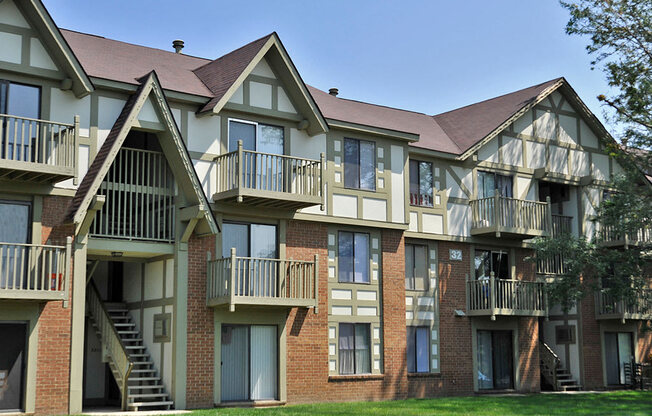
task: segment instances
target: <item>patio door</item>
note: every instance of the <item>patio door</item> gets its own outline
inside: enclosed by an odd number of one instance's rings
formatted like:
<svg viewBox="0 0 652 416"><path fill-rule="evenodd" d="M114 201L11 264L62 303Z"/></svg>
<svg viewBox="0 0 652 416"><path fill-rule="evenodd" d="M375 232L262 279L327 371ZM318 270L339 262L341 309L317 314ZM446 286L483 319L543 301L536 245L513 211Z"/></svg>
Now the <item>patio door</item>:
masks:
<svg viewBox="0 0 652 416"><path fill-rule="evenodd" d="M46 162L42 158L36 159L36 149L32 149L36 131L35 121L18 119L10 119L8 120L0 120L2 127L0 134L0 153L4 159L31 162ZM39 120L40 112L40 87L21 84L0 80L0 114ZM32 135L23 137L23 133ZM49 147L46 151L53 151Z"/></svg>
<svg viewBox="0 0 652 416"><path fill-rule="evenodd" d="M626 384L626 378L624 365L631 362L634 359L632 343L632 333L628 332L605 332L605 360L608 385L622 385Z"/></svg>
<svg viewBox="0 0 652 416"><path fill-rule="evenodd" d="M258 153L245 155L242 177L245 187L269 191L288 191L284 189L283 172L283 159L274 155L284 155L284 131L282 127L245 121L229 120L229 152L237 150L238 141L243 141L243 149Z"/></svg>
<svg viewBox="0 0 652 416"><path fill-rule="evenodd" d="M25 371L27 330L27 323L18 323L0 322L0 337L3 341L0 344L0 412L8 411L21 412L23 405L24 375Z"/></svg>
<svg viewBox="0 0 652 416"><path fill-rule="evenodd" d="M222 236L223 245L222 252L223 257L230 257L231 248L236 248L236 256L245 258L237 260L238 274L241 278L237 286L239 295L270 297L276 296L278 271L275 260L277 256L277 239L276 226L263 224L229 223L224 222Z"/></svg>
<svg viewBox="0 0 652 416"><path fill-rule="evenodd" d="M0 289L9 288L28 288L29 285L26 278L28 274L27 266L28 254L28 248L24 245L30 242L30 226L31 222L30 213L30 205L28 202L14 201L0 201L0 245L0 259L2 266L0 270Z"/></svg>
<svg viewBox="0 0 652 416"><path fill-rule="evenodd" d="M514 372L513 365L512 331L497 331L477 330L477 346L478 388L482 390L505 390L514 388L513 377Z"/></svg>
<svg viewBox="0 0 652 416"><path fill-rule="evenodd" d="M222 325L221 342L221 402L273 400L277 399L278 387L278 366L277 327L270 325Z"/></svg>

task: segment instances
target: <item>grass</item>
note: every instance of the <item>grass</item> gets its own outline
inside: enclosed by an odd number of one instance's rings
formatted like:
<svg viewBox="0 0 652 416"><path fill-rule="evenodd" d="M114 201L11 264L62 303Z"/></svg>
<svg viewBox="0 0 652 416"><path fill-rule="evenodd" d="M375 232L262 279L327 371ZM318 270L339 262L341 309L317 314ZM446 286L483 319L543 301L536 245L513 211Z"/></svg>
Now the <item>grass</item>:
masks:
<svg viewBox="0 0 652 416"><path fill-rule="evenodd" d="M542 394L515 396L486 396L452 397L432 399L413 399L398 401L311 404L259 409L245 408L235 408L200 410L192 412L192 416L234 415L243 416L309 415L314 416L353 415L357 416L380 415L394 416L399 415L435 415L439 416L480 415L494 416L519 415L589 415L593 416L604 415L652 415L652 392L620 391L619 392L574 394Z"/></svg>

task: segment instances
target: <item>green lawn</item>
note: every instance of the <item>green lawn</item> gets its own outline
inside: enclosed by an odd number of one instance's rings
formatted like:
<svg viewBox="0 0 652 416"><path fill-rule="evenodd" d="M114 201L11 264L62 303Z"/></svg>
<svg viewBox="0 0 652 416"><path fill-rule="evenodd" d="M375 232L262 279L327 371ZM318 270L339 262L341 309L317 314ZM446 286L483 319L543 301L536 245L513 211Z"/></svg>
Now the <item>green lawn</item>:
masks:
<svg viewBox="0 0 652 416"><path fill-rule="evenodd" d="M401 401L341 403L287 406L283 407L259 409L247 409L237 408L202 410L193 412L191 416L234 415L254 415L258 416L277 415L309 415L313 416L352 415L358 416L375 415L436 415L440 416L459 415L494 415L498 416L511 415L612 415L652 415L652 392L623 391L623 392L574 394L540 394L536 395L500 397L494 396L482 396L427 399L413 399Z"/></svg>

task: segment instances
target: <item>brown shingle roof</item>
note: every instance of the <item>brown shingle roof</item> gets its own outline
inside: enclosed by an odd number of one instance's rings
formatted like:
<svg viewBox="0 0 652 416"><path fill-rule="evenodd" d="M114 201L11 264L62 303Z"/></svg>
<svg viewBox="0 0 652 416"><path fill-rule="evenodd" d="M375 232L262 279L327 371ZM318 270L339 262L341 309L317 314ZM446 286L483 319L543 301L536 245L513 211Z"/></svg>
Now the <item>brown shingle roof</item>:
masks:
<svg viewBox="0 0 652 416"><path fill-rule="evenodd" d="M163 88L169 90L207 97L212 97L212 93L192 71L197 68L211 62L210 60L113 40L102 37L62 29L61 32L89 76L128 83L138 85L137 79L141 78L153 70L157 72Z"/></svg>
<svg viewBox="0 0 652 416"><path fill-rule="evenodd" d="M213 108L219 101L242 73L248 65L265 44L276 33L272 33L254 41L198 68L193 71L196 76L209 88L213 95L213 97L199 112L207 111Z"/></svg>
<svg viewBox="0 0 652 416"><path fill-rule="evenodd" d="M440 114L433 116L434 119L452 141L456 143L462 153L480 141L525 106L537 100L543 92L563 80L563 78L558 78L517 91ZM429 147L424 143L414 143L418 147Z"/></svg>
<svg viewBox="0 0 652 416"><path fill-rule="evenodd" d="M399 132L419 134L419 142L415 143L438 151L456 154L460 153L460 149L450 139L431 116L421 113L403 110L346 99L338 98L316 88L309 86L309 90L325 117L329 119L382 128Z"/></svg>

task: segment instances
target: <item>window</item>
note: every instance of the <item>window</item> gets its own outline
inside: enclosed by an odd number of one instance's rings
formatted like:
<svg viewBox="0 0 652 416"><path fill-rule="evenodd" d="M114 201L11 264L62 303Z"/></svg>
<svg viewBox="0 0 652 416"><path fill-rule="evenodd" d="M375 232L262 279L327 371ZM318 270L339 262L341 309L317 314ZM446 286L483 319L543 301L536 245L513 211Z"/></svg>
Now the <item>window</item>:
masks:
<svg viewBox="0 0 652 416"><path fill-rule="evenodd" d="M38 119L40 118L40 88L35 86L19 84L3 80L0 80L0 114L6 114L10 116ZM36 129L34 122L15 119L9 120L2 118L2 135L0 138L2 157L7 159L16 160L31 161L32 157L30 148L32 144L30 140L25 141L21 139L21 130L26 130L35 134L32 129ZM14 143L15 135L18 141Z"/></svg>
<svg viewBox="0 0 652 416"><path fill-rule="evenodd" d="M410 160L409 170L410 184L410 205L432 207L433 205L433 184L432 163L413 160Z"/></svg>
<svg viewBox="0 0 652 416"><path fill-rule="evenodd" d="M499 195L504 197L511 198L513 197L513 184L511 176L505 176L490 172L478 171L478 199L493 197L497 189L499 194Z"/></svg>
<svg viewBox="0 0 652 416"><path fill-rule="evenodd" d="M338 238L338 282L369 283L369 261L370 257L369 248L369 235L364 233L340 232Z"/></svg>
<svg viewBox="0 0 652 416"><path fill-rule="evenodd" d="M244 121L229 120L229 152L237 150L238 141L242 141L244 150L256 151L260 152L280 155L284 154L284 131L283 127L269 125L252 122Z"/></svg>
<svg viewBox="0 0 652 416"><path fill-rule="evenodd" d="M28 284L26 277L28 272L27 264L28 258L28 248L21 244L26 244L30 242L31 215L30 210L31 206L28 202L12 201L0 201L0 243L4 243L0 248L0 261L2 265L2 273L0 273L0 289L9 288L21 288L21 281L25 289Z"/></svg>
<svg viewBox="0 0 652 416"><path fill-rule="evenodd" d="M405 252L406 256L405 267L405 288L408 290L428 290L428 259L427 255L428 251L426 245L405 244Z"/></svg>
<svg viewBox="0 0 652 416"><path fill-rule="evenodd" d="M488 279L490 278L490 273L493 271L496 278L506 279L510 279L509 264L509 257L506 251L499 251L481 250L475 249L475 278L479 280Z"/></svg>
<svg viewBox="0 0 652 416"><path fill-rule="evenodd" d="M353 139L344 139L344 179L345 187L355 189L376 190L376 185L375 145L373 142Z"/></svg>
<svg viewBox="0 0 652 416"><path fill-rule="evenodd" d="M556 344L575 344L575 325L561 325L555 327L555 340Z"/></svg>
<svg viewBox="0 0 652 416"><path fill-rule="evenodd" d="M408 373L422 373L429 372L429 331L428 327L421 327L407 326L407 359Z"/></svg>
<svg viewBox="0 0 652 416"><path fill-rule="evenodd" d="M363 374L370 373L371 362L370 345L370 328L369 324L362 324L340 323L339 326L339 374Z"/></svg>

